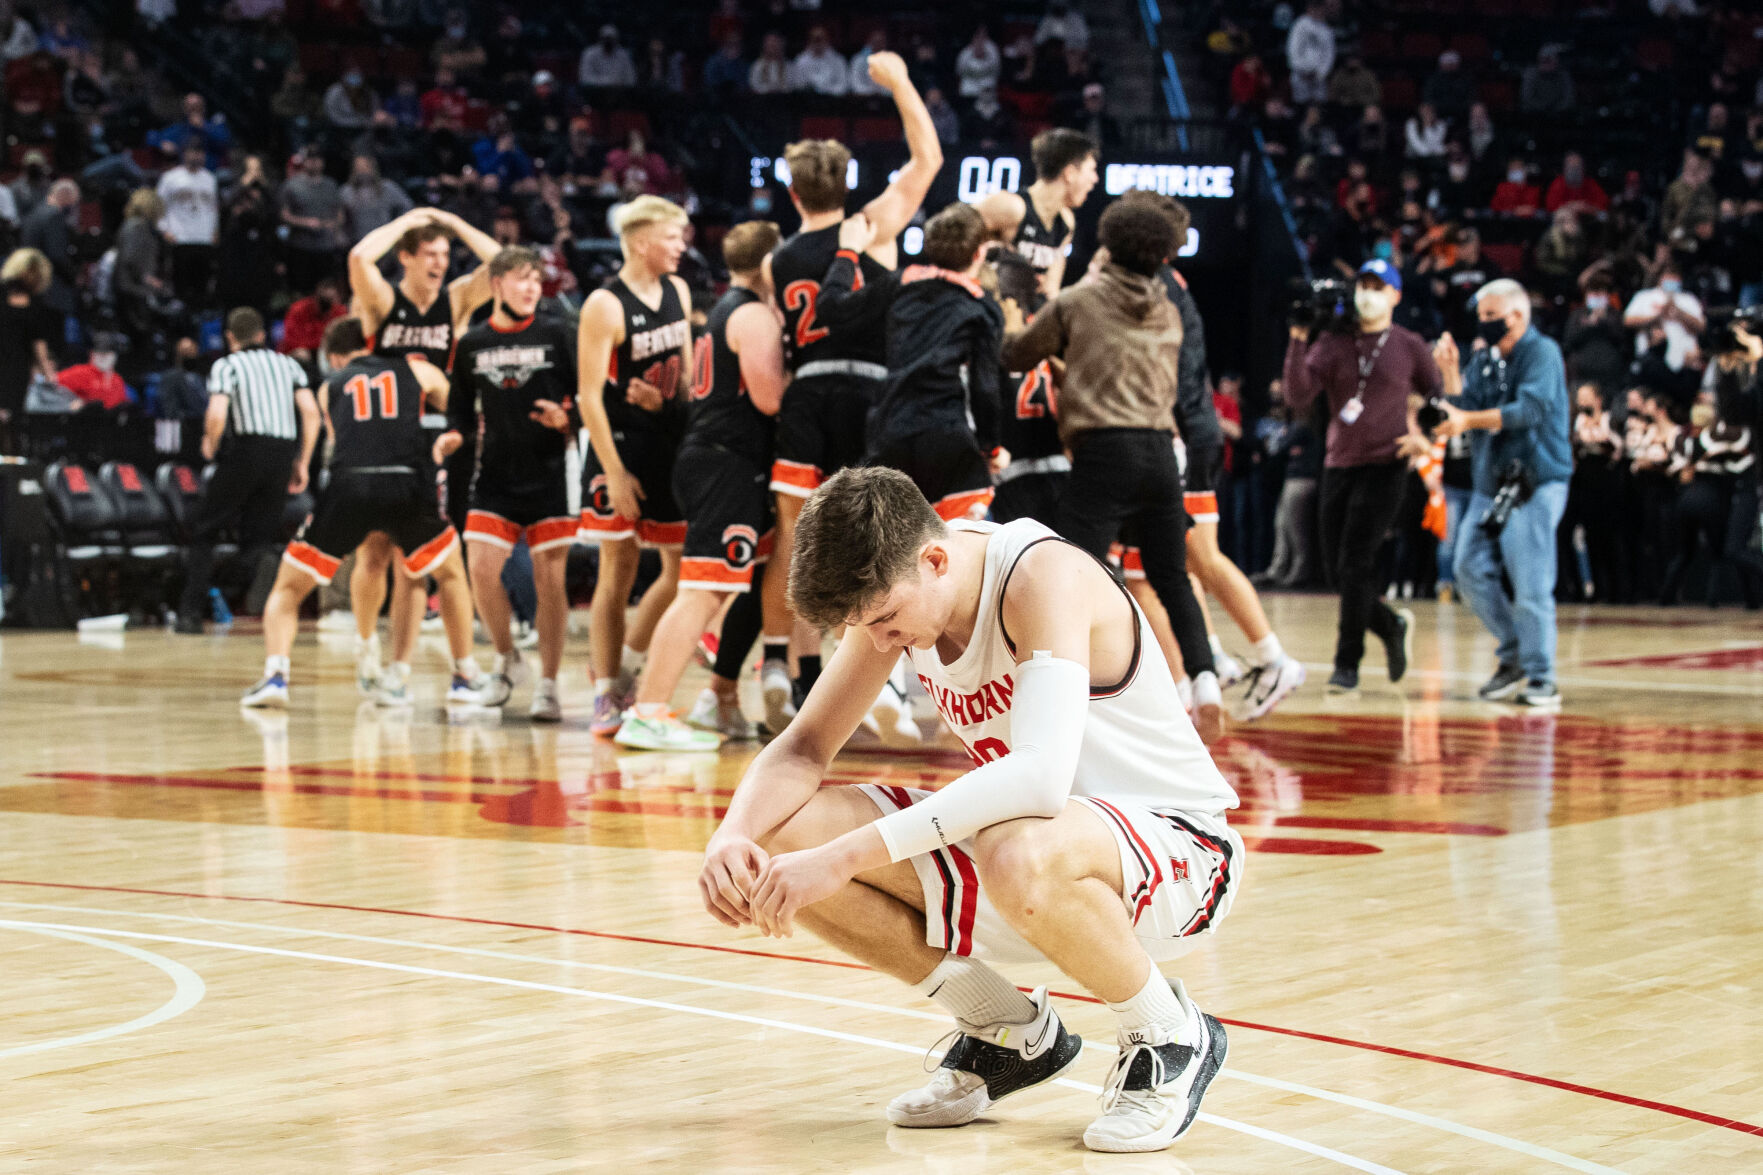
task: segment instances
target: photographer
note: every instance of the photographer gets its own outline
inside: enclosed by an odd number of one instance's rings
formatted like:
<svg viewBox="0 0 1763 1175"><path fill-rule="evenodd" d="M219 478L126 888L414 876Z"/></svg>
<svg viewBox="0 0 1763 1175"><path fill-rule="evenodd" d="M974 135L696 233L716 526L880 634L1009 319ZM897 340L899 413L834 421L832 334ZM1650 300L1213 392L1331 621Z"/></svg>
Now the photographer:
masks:
<svg viewBox="0 0 1763 1175"><path fill-rule="evenodd" d="M1391 316L1403 290L1401 275L1388 261L1372 260L1360 267L1352 301L1358 317L1337 316L1312 343L1308 323L1293 323L1283 370L1283 393L1294 419L1302 419L1319 394L1327 397L1329 416L1320 509L1321 544L1326 565L1333 568L1341 602L1331 693L1356 689L1367 627L1385 643L1390 682L1398 682L1406 672L1412 616L1391 610L1379 597L1376 556L1397 514L1408 470L1405 454L1431 447L1413 424L1409 397L1436 398L1441 376L1421 336L1393 324Z"/></svg>
<svg viewBox="0 0 1763 1175"><path fill-rule="evenodd" d="M1445 379L1445 418L1435 430L1443 438L1471 432L1474 487L1464 533L1456 551L1456 578L1461 595L1499 642L1497 671L1477 692L1486 701L1515 697L1520 705L1557 710L1561 700L1554 680L1556 555L1555 535L1565 507L1572 464L1569 436L1571 414L1560 347L1531 326L1529 295L1518 282L1501 278L1482 287L1476 298L1479 347L1461 363L1455 340L1446 334L1435 344L1434 355ZM1502 569L1512 582L1515 600L1508 600L1501 585Z"/></svg>

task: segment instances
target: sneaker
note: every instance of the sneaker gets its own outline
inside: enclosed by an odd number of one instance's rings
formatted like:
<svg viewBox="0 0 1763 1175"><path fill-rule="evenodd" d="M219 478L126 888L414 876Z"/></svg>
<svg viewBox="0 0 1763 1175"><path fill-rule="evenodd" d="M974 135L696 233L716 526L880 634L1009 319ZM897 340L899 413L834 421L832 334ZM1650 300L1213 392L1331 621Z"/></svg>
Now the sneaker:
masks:
<svg viewBox="0 0 1763 1175"><path fill-rule="evenodd" d="M1078 1060L1083 1043L1080 1037L1067 1031L1050 1003L1047 987L1037 988L1030 997L1038 1013L1028 1024L981 1027L962 1024L930 1083L896 1097L887 1108L887 1119L892 1125L915 1128L948 1127L968 1124L1005 1097L1054 1079Z"/></svg>
<svg viewBox="0 0 1763 1175"><path fill-rule="evenodd" d="M1214 671L1221 690L1228 690L1244 679L1247 673L1240 663L1227 653L1214 652Z"/></svg>
<svg viewBox="0 0 1763 1175"><path fill-rule="evenodd" d="M676 716L668 714L657 717L644 717L632 712L626 715L614 738L616 744L632 749L675 752L716 751L722 740L717 733L690 728Z"/></svg>
<svg viewBox="0 0 1763 1175"><path fill-rule="evenodd" d="M1384 643L1386 650L1388 679L1392 685L1399 682L1406 673L1412 650L1412 643L1415 618L1411 610L1404 608L1396 610L1398 633L1392 638L1385 638Z"/></svg>
<svg viewBox="0 0 1763 1175"><path fill-rule="evenodd" d="M562 721L562 714L556 679L540 679L535 686L529 709L529 716L533 722L553 723Z"/></svg>
<svg viewBox="0 0 1763 1175"><path fill-rule="evenodd" d="M621 699L612 693L607 693L596 696L594 709L589 728L594 735L603 736L616 734L623 724L625 707L621 703Z"/></svg>
<svg viewBox="0 0 1763 1175"><path fill-rule="evenodd" d="M1237 721L1252 722L1272 711L1283 698L1305 683L1307 675L1303 665L1290 656L1282 654L1279 660L1251 669L1246 691L1233 710L1232 715Z"/></svg>
<svg viewBox="0 0 1763 1175"><path fill-rule="evenodd" d="M1523 688L1526 676L1516 665L1501 664L1490 679L1477 690L1478 698L1488 701L1501 701L1514 697Z"/></svg>
<svg viewBox="0 0 1763 1175"><path fill-rule="evenodd" d="M1102 1097L1103 1112L1084 1132L1083 1140L1088 1149L1105 1152L1145 1152L1163 1150L1186 1133L1197 1118L1206 1091L1221 1070L1229 1045L1223 1026L1214 1018L1193 1009L1178 981L1171 984L1197 1024L1198 1044L1191 1046L1168 1040L1147 1039L1140 1033L1122 1034L1120 1054L1105 1084Z"/></svg>
<svg viewBox="0 0 1763 1175"><path fill-rule="evenodd" d="M1357 669L1336 667L1326 686L1326 692L1331 695L1339 695L1355 691L1359 688L1359 677Z"/></svg>
<svg viewBox="0 0 1763 1175"><path fill-rule="evenodd" d="M693 728L718 733L728 740L749 740L756 737L755 727L744 716L737 701L731 700L726 706L713 689L704 688L684 721Z"/></svg>
<svg viewBox="0 0 1763 1175"><path fill-rule="evenodd" d="M1533 680L1513 699L1518 705L1534 709L1548 711L1558 711L1561 707L1561 697L1557 687L1551 682Z"/></svg>
<svg viewBox="0 0 1763 1175"><path fill-rule="evenodd" d="M784 662L772 661L763 664L760 673L760 684L765 713L764 724L772 736L779 735L794 717L798 709L793 696L793 685Z"/></svg>
<svg viewBox="0 0 1763 1175"><path fill-rule="evenodd" d="M718 634L709 631L701 633L694 649L694 660L702 667L706 669L713 668L720 649L720 639Z"/></svg>
<svg viewBox="0 0 1763 1175"><path fill-rule="evenodd" d="M356 681L358 692L364 696L377 698L383 675L380 658L380 646L377 636L366 640L356 639Z"/></svg>
<svg viewBox="0 0 1763 1175"><path fill-rule="evenodd" d="M374 686L372 693L373 699L378 706L389 708L412 706L413 696L406 676L388 667L379 677Z"/></svg>
<svg viewBox="0 0 1763 1175"><path fill-rule="evenodd" d="M891 748L917 748L923 744L923 735L914 718L908 700L890 680L884 686L868 712L864 725L879 736L884 745Z"/></svg>
<svg viewBox="0 0 1763 1175"><path fill-rule="evenodd" d="M481 683L474 682L461 674L453 673L446 698L447 706L480 706L482 690L489 684L487 680Z"/></svg>
<svg viewBox="0 0 1763 1175"><path fill-rule="evenodd" d="M1193 678L1193 704L1192 717L1196 729L1205 744L1210 745L1222 738L1225 732L1225 719L1222 695L1215 673L1201 672Z"/></svg>
<svg viewBox="0 0 1763 1175"><path fill-rule="evenodd" d="M513 640L516 650L528 650L536 648L539 642L539 635L534 625L522 620L517 620L513 626Z"/></svg>
<svg viewBox="0 0 1763 1175"><path fill-rule="evenodd" d="M527 683L532 677L530 664L523 659L517 647L507 658L499 654L494 657L489 672L491 676L504 675L513 687L518 687Z"/></svg>
<svg viewBox="0 0 1763 1175"><path fill-rule="evenodd" d="M240 704L245 707L262 708L286 708L288 701L288 690L285 676L278 672L267 675L242 696Z"/></svg>
<svg viewBox="0 0 1763 1175"><path fill-rule="evenodd" d="M477 689L474 700L477 705L490 708L498 708L503 706L510 700L515 685L506 673L494 673L487 676L487 680Z"/></svg>

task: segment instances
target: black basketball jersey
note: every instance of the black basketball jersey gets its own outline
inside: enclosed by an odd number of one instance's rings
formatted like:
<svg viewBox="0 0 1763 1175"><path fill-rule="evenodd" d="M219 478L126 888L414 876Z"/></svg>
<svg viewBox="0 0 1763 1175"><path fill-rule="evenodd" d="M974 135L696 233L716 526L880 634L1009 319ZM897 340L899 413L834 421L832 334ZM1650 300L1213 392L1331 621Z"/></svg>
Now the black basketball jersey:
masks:
<svg viewBox="0 0 1763 1175"><path fill-rule="evenodd" d="M393 305L373 341L372 351L376 355L393 359L415 355L443 369L448 367L454 342L451 297L445 285L426 312L419 310L398 285L394 285Z"/></svg>
<svg viewBox="0 0 1763 1175"><path fill-rule="evenodd" d="M1064 451L1057 431L1056 396L1049 361L1044 360L1027 373L1006 372L1004 380L1000 443L1011 455L1013 461L1035 459L1059 454Z"/></svg>
<svg viewBox="0 0 1763 1175"><path fill-rule="evenodd" d="M739 356L728 347L727 328L729 319L739 308L762 301L752 290L732 287L709 312L706 334L698 340L695 349L694 380L687 406L689 417L684 445L712 446L731 451L769 469L771 462L775 419L759 411L751 401L741 373Z"/></svg>
<svg viewBox="0 0 1763 1175"><path fill-rule="evenodd" d="M1028 260L1038 276L1044 276L1068 250L1072 230L1062 216L1055 215L1050 226L1041 221L1031 196L1026 191L1023 195L1025 206L1025 215L1017 233L1016 250Z"/></svg>
<svg viewBox="0 0 1763 1175"><path fill-rule="evenodd" d="M448 408L449 425L468 437L477 437L482 422L476 475L506 489L545 483L560 478L573 435L544 426L530 417L538 400L546 400L572 410L577 386L574 332L570 324L553 316L537 315L508 328L497 326L493 319L467 331L460 339L453 366L453 385Z"/></svg>
<svg viewBox="0 0 1763 1175"><path fill-rule="evenodd" d="M822 229L794 234L772 254L772 274L777 300L783 311L786 367L794 373L810 363L833 360L851 360L886 365L886 307L880 307L878 312L835 327L816 321L816 308L821 282L838 253L838 224ZM891 271L866 253L859 260L857 288L887 275Z"/></svg>
<svg viewBox="0 0 1763 1175"><path fill-rule="evenodd" d="M326 379L327 408L335 440L331 463L333 471L371 467L404 467L418 470L427 466L429 442L419 422L425 408L422 388L405 360L373 355L359 357Z"/></svg>
<svg viewBox="0 0 1763 1175"><path fill-rule="evenodd" d="M691 375L681 369L691 327L673 278L665 276L661 279L662 297L658 307L651 307L640 299L621 278L615 278L605 287L618 298L623 312L624 340L613 352L603 395L607 417L613 429L678 427L680 382ZM626 396L631 379L640 378L661 390L665 407L654 414L627 402Z"/></svg>

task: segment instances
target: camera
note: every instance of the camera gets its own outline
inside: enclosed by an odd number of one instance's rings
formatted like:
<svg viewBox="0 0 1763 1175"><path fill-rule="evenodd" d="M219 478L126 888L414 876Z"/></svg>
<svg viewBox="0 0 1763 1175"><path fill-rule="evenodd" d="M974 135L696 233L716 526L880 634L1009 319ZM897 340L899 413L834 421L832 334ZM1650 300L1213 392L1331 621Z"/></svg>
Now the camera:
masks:
<svg viewBox="0 0 1763 1175"><path fill-rule="evenodd" d="M1296 278L1290 283L1291 303L1287 318L1291 326L1309 331L1312 337L1321 332L1353 335L1359 332L1358 314L1354 299L1354 284L1339 278L1322 278L1311 280Z"/></svg>
<svg viewBox="0 0 1763 1175"><path fill-rule="evenodd" d="M1434 396L1428 398L1417 410L1416 421L1419 428L1427 437L1431 437L1434 431L1446 418L1443 398Z"/></svg>
<svg viewBox="0 0 1763 1175"><path fill-rule="evenodd" d="M1530 499L1536 488L1536 482L1529 468L1520 461L1512 460L1501 469L1497 488L1486 514L1478 525L1491 537L1498 537L1508 522L1514 509Z"/></svg>
<svg viewBox="0 0 1763 1175"><path fill-rule="evenodd" d="M1713 352L1715 356L1727 355L1747 351L1744 341L1739 334L1739 329L1755 338L1763 338L1763 306L1737 308L1728 315L1715 317L1719 324L1713 332Z"/></svg>

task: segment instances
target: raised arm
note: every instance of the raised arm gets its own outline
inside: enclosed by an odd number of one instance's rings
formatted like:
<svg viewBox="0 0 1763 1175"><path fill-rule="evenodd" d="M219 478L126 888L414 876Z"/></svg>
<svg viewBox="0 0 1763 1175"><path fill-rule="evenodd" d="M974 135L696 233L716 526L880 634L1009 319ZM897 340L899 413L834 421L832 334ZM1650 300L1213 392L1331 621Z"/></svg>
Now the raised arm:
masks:
<svg viewBox="0 0 1763 1175"><path fill-rule="evenodd" d="M1015 192L997 191L983 198L974 205L980 214L990 237L1006 245L1012 245L1026 215L1026 200Z"/></svg>
<svg viewBox="0 0 1763 1175"><path fill-rule="evenodd" d="M891 273L882 281L862 282L859 257L874 241L873 223L863 211L841 223L839 238L840 249L822 280L815 304L816 318L823 323L837 326L860 320L881 312L892 298L897 287L897 276Z"/></svg>
<svg viewBox="0 0 1763 1175"><path fill-rule="evenodd" d="M418 209L403 215L369 232L349 250L348 269L355 314L361 320L364 334L375 335L390 311L394 298L394 289L378 266L407 230L428 223L432 218L432 209Z"/></svg>
<svg viewBox="0 0 1763 1175"><path fill-rule="evenodd" d="M784 365L781 329L781 314L768 303L750 303L736 310L729 318L726 329L728 345L738 358L742 382L753 406L766 415L777 415L789 378Z"/></svg>
<svg viewBox="0 0 1763 1175"><path fill-rule="evenodd" d="M1316 349L1310 344L1303 328L1292 327L1282 371L1282 395L1295 418L1308 410L1321 390L1319 381L1314 378L1309 359Z"/></svg>
<svg viewBox="0 0 1763 1175"><path fill-rule="evenodd" d="M447 226L479 260L480 264L470 272L454 280L449 287L455 338L461 334L471 315L491 297L488 263L502 248L493 238L454 213L433 209L430 213L441 223Z"/></svg>
<svg viewBox="0 0 1763 1175"><path fill-rule="evenodd" d="M1043 306L1026 328L1006 331L1001 350L1001 358L1005 368L1014 371L1028 371L1042 360L1063 355L1066 344L1066 336L1062 300L1055 298Z"/></svg>
<svg viewBox="0 0 1763 1175"><path fill-rule="evenodd" d="M892 52L871 53L868 65L871 78L892 94L901 118L910 157L884 192L866 205L863 211L876 226L876 242L893 242L915 215L943 162L941 147L933 124L921 98L910 80L904 60Z"/></svg>

